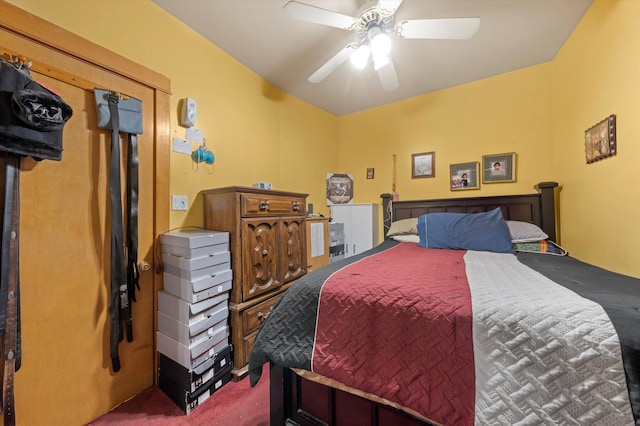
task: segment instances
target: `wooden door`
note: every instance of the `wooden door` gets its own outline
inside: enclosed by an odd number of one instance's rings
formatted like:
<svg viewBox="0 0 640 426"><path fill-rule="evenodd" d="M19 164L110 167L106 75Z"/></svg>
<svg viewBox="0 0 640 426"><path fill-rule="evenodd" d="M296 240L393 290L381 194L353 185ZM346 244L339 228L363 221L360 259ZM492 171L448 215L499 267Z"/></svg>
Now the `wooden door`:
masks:
<svg viewBox="0 0 640 426"><path fill-rule="evenodd" d="M58 92L73 109L73 115L64 128L62 161L35 161L29 158L22 159L21 188L20 257L23 367L15 375L16 416L18 424L86 424L132 396L153 385L155 380L155 322L157 281L153 269L142 272L133 310L134 340L130 343L122 341L118 347L122 368L117 374L113 372L109 355L110 207L108 185L110 149L110 133L96 127L96 109L92 87L98 87L116 91L143 100L143 134L139 138L139 262L154 265L154 237L169 223L157 215L158 189L154 174L158 159L155 153L158 136L156 118L158 106L156 89L118 74L96 64L35 41L7 28L5 24L19 25L21 21L33 23L34 16L24 17L18 10L1 3L0 14L11 13L0 18L0 53L17 53L33 60L32 77ZM90 47L100 53L102 49L42 21L42 38L57 31L71 51Z"/></svg>

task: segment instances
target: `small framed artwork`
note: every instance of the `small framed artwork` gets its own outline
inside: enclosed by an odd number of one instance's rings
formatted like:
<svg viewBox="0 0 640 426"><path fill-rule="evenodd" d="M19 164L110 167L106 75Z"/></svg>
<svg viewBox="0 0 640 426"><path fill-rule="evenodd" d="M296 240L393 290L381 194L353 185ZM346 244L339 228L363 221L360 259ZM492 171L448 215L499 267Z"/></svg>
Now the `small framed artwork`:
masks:
<svg viewBox="0 0 640 426"><path fill-rule="evenodd" d="M479 162L470 162L468 163L450 164L450 190L462 190L479 189Z"/></svg>
<svg viewBox="0 0 640 426"><path fill-rule="evenodd" d="M482 182L485 183L512 182L516 182L516 153L506 153L502 154L484 155L482 158Z"/></svg>
<svg viewBox="0 0 640 426"><path fill-rule="evenodd" d="M328 173L326 181L327 189L327 205L340 204L353 204L353 186L354 180L352 174L344 174Z"/></svg>
<svg viewBox="0 0 640 426"><path fill-rule="evenodd" d="M374 179L374 168L367 168L366 173L366 178L369 179Z"/></svg>
<svg viewBox="0 0 640 426"><path fill-rule="evenodd" d="M426 153L412 154L412 179L421 178L430 178L435 177L435 152L424 152Z"/></svg>
<svg viewBox="0 0 640 426"><path fill-rule="evenodd" d="M592 127L585 131L585 155L587 164L613 156L617 154L616 139L616 115L611 115Z"/></svg>

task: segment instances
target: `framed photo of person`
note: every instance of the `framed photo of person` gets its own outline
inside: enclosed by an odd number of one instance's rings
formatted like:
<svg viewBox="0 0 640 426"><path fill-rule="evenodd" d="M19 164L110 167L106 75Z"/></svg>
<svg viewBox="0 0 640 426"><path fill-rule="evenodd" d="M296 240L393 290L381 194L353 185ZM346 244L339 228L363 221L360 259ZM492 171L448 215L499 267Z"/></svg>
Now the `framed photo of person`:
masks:
<svg viewBox="0 0 640 426"><path fill-rule="evenodd" d="M484 155L482 158L482 183L516 182L516 153L505 153L503 154Z"/></svg>
<svg viewBox="0 0 640 426"><path fill-rule="evenodd" d="M424 152L426 153L412 154L412 179L421 178L430 178L435 177L435 152Z"/></svg>
<svg viewBox="0 0 640 426"><path fill-rule="evenodd" d="M468 163L450 164L450 188L452 191L459 190L479 189L479 162L470 162Z"/></svg>

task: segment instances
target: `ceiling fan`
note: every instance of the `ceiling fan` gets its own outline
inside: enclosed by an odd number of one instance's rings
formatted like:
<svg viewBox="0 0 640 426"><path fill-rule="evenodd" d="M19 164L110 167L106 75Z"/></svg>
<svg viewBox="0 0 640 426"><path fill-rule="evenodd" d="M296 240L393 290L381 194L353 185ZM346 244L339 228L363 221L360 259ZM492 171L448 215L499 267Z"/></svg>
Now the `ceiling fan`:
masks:
<svg viewBox="0 0 640 426"><path fill-rule="evenodd" d="M346 45L308 78L311 83L319 83L350 58L354 66L361 69L365 67L371 57L374 69L378 74L383 90L388 91L396 89L399 84L394 64L390 56L391 42L390 36L394 35L398 38L419 39L452 39L465 40L470 38L479 30L480 18L421 19L417 20L406 20L396 23L394 16L403 0L380 0L366 3L358 12L356 18L296 1L290 1L283 7L285 16L304 21L330 26L356 32L355 40Z"/></svg>

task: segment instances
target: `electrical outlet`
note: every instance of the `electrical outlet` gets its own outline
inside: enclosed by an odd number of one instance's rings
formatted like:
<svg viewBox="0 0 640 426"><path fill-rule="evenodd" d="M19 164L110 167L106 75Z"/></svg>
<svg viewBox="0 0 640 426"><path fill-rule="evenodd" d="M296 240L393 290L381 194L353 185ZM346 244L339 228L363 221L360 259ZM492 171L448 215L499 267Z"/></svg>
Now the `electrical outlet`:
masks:
<svg viewBox="0 0 640 426"><path fill-rule="evenodd" d="M173 195L172 198L172 210L177 211L184 211L188 210L188 197L184 195Z"/></svg>

